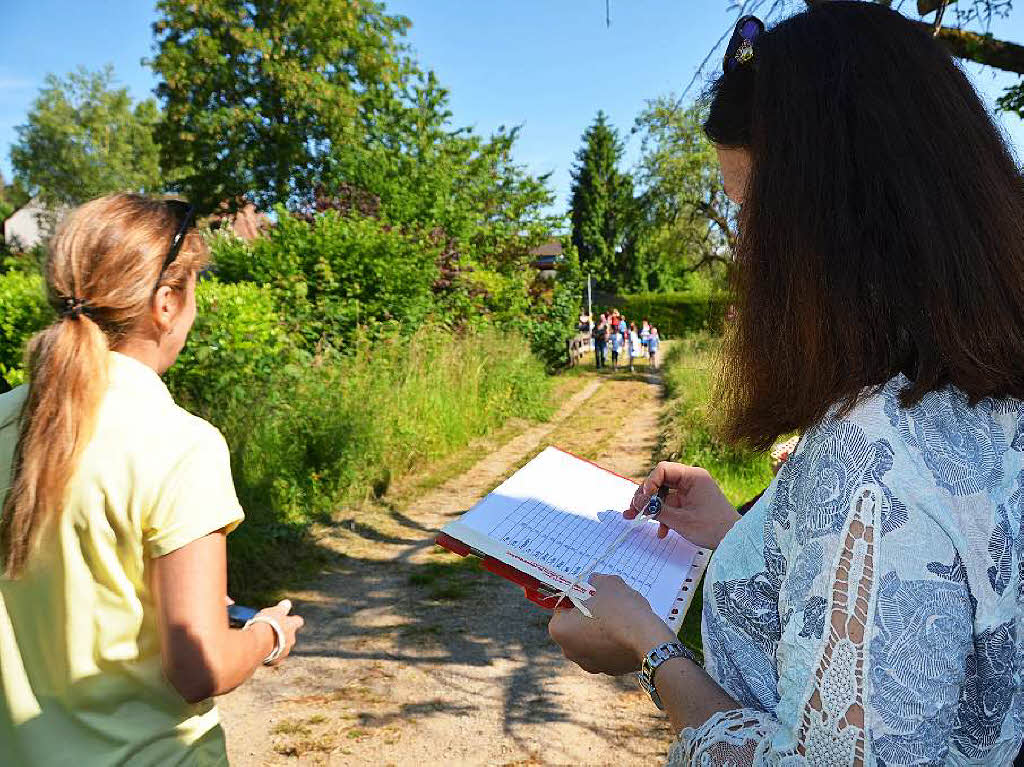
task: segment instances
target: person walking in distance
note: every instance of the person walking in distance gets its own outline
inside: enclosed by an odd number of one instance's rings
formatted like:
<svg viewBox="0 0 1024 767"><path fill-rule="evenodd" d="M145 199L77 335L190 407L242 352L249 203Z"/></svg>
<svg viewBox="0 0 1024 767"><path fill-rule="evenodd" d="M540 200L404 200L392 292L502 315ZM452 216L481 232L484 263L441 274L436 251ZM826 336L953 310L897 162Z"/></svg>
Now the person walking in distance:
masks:
<svg viewBox="0 0 1024 767"><path fill-rule="evenodd" d="M660 343L660 337L657 327L651 326L649 334L648 343L649 366L656 371L658 368L657 356Z"/></svg>
<svg viewBox="0 0 1024 767"><path fill-rule="evenodd" d="M595 351L595 369L601 369L605 367L605 359L607 346L608 328L606 315L602 313L599 318L598 323L594 330L593 335Z"/></svg>
<svg viewBox="0 0 1024 767"><path fill-rule="evenodd" d="M621 322L617 327L613 329L611 336L611 352L612 366L613 372L617 370L620 352L623 349L624 339L621 329Z"/></svg>

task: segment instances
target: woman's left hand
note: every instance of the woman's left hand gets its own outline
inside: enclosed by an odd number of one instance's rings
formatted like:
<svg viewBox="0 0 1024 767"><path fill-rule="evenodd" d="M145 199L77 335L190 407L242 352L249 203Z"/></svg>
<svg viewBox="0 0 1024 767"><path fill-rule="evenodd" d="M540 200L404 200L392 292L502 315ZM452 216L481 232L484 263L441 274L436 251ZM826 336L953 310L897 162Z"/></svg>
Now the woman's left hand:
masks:
<svg viewBox="0 0 1024 767"><path fill-rule="evenodd" d="M629 586L618 576L592 575L589 582L597 592L585 602L593 617L588 619L578 610L555 610L549 624L549 634L561 647L565 656L590 673L601 673L619 675L637 670L644 655L652 648L666 641L673 641L677 638L668 627L651 609L647 600Z"/></svg>

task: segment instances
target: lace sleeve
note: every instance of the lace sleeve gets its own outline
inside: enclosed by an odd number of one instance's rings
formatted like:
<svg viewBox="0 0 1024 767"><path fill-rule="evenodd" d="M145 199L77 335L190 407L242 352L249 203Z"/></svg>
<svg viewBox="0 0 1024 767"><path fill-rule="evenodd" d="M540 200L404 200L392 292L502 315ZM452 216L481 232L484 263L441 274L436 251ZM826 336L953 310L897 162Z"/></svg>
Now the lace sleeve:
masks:
<svg viewBox="0 0 1024 767"><path fill-rule="evenodd" d="M831 521L810 507L787 521L804 527L793 531L790 560L799 563L782 578L782 595L797 607L784 631L777 652L780 703L773 715L747 708L720 713L696 729L684 729L674 747L668 764L707 767L754 767L771 764L855 766L882 764L930 764L941 760L947 752L972 646L972 607L960 559L942 528L925 514L911 516L892 488L899 487L911 498L918 495L892 472L892 450L884 439L869 443L862 431L847 428L844 437L855 437L867 457L856 469L846 499ZM808 457L814 470L793 474L789 497L816 504L826 471L850 473L850 451ZM815 550L821 571L809 575L799 564L802 552Z"/></svg>

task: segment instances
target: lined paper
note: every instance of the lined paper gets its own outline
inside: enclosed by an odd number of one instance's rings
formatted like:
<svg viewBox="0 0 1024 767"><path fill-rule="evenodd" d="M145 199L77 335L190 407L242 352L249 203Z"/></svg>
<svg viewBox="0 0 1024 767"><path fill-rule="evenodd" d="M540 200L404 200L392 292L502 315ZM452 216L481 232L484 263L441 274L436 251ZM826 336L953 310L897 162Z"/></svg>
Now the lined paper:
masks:
<svg viewBox="0 0 1024 767"><path fill-rule="evenodd" d="M622 515L636 491L636 484L555 448L549 447L443 531L478 550L514 566L558 590L567 588L628 524ZM681 601L687 604L700 572L706 562L707 553L672 531L665 539L657 538L658 524L652 520L640 526L592 572L618 575L647 599L655 613L670 623L676 623Z"/></svg>

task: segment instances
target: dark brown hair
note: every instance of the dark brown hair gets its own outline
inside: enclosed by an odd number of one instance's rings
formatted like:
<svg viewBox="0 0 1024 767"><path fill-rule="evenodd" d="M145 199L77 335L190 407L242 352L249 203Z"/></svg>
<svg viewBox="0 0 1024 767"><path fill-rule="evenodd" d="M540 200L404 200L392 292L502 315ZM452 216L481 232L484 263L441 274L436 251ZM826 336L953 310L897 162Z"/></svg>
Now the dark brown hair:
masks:
<svg viewBox="0 0 1024 767"><path fill-rule="evenodd" d="M974 402L984 397L1024 397L1024 182L1003 138L967 79L943 48L901 15L873 2L826 2L782 22L756 40L753 60L713 84L705 132L716 145L749 149L753 165L743 204L733 280L739 312L725 339L719 384L725 436L765 449L781 434L813 426L834 406L850 409L863 396L902 371L912 382L901 394L905 407L932 390L953 384Z"/></svg>

